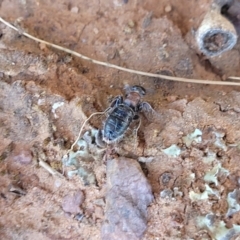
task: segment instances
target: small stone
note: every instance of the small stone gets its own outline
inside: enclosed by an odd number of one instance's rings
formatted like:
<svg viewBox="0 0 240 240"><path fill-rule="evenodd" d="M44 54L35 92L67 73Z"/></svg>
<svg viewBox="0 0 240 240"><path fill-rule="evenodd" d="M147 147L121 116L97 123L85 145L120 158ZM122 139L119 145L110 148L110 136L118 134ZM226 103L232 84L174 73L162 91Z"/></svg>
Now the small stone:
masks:
<svg viewBox="0 0 240 240"><path fill-rule="evenodd" d="M102 208L98 206L96 206L94 210L93 217L96 222L96 219L103 219L104 217L104 212Z"/></svg>
<svg viewBox="0 0 240 240"><path fill-rule="evenodd" d="M170 189L166 189L160 192L160 197L163 198L167 198L171 199L173 195L173 191Z"/></svg>
<svg viewBox="0 0 240 240"><path fill-rule="evenodd" d="M69 194L67 195L63 198L62 207L65 212L73 214L77 214L77 213L81 212L80 205L83 203L84 199L83 191L79 190L78 191L72 194Z"/></svg>
<svg viewBox="0 0 240 240"><path fill-rule="evenodd" d="M165 9L164 9L166 13L168 13L172 11L172 6L170 4L166 6Z"/></svg>
<svg viewBox="0 0 240 240"><path fill-rule="evenodd" d="M142 28L147 28L151 23L153 15L153 12L152 11L148 13L144 18L142 24Z"/></svg>
<svg viewBox="0 0 240 240"><path fill-rule="evenodd" d="M104 198L99 198L101 199L97 199L93 201L94 204L98 206L104 206L105 204L104 200L102 199Z"/></svg>
<svg viewBox="0 0 240 240"><path fill-rule="evenodd" d="M27 194L26 191L19 187L15 185L11 184L9 187L9 191L18 195L22 196Z"/></svg>
<svg viewBox="0 0 240 240"><path fill-rule="evenodd" d="M226 74L222 75L221 79L223 80L221 81L226 81L227 80L227 76L225 75Z"/></svg>
<svg viewBox="0 0 240 240"><path fill-rule="evenodd" d="M32 159L32 157L31 152L26 150L23 150L19 152L18 155L16 155L12 158L16 161L22 164L27 164L31 163Z"/></svg>
<svg viewBox="0 0 240 240"><path fill-rule="evenodd" d="M96 35L97 34L99 33L99 30L96 28L94 28L93 31Z"/></svg>
<svg viewBox="0 0 240 240"><path fill-rule="evenodd" d="M138 160L139 162L148 163L153 161L154 159L154 157L139 157Z"/></svg>
<svg viewBox="0 0 240 240"><path fill-rule="evenodd" d="M44 51L45 49L46 51L47 47L45 43L39 43L39 46L40 50Z"/></svg>
<svg viewBox="0 0 240 240"><path fill-rule="evenodd" d="M55 187L58 188L62 185L62 181L60 179L56 179L54 183Z"/></svg>
<svg viewBox="0 0 240 240"><path fill-rule="evenodd" d="M77 213L79 214L75 214L77 215L73 218L76 220L80 222L83 220L84 216L85 215L81 213Z"/></svg>
<svg viewBox="0 0 240 240"><path fill-rule="evenodd" d="M172 102L176 101L177 97L176 95L169 95L171 96L167 96L167 100L168 102Z"/></svg>
<svg viewBox="0 0 240 240"><path fill-rule="evenodd" d="M124 32L128 34L132 33L132 30L129 26L125 26L124 28Z"/></svg>
<svg viewBox="0 0 240 240"><path fill-rule="evenodd" d="M120 7L127 3L125 0L113 0L113 5L114 3L115 7Z"/></svg>
<svg viewBox="0 0 240 240"><path fill-rule="evenodd" d="M135 24L133 20L129 20L128 23L128 25L130 28L134 28Z"/></svg>
<svg viewBox="0 0 240 240"><path fill-rule="evenodd" d="M79 12L79 8L75 6L76 7L72 7L70 11L73 13L78 13Z"/></svg>
<svg viewBox="0 0 240 240"><path fill-rule="evenodd" d="M169 108L172 109L174 109L181 112L184 112L186 108L187 104L187 100L185 99L181 99L174 101L169 104Z"/></svg>

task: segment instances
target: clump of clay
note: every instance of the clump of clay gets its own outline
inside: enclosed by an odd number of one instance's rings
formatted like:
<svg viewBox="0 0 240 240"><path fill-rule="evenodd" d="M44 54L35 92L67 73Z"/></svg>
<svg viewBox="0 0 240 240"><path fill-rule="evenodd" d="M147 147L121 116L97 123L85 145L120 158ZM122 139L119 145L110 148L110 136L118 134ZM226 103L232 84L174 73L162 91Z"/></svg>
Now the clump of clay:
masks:
<svg viewBox="0 0 240 240"><path fill-rule="evenodd" d="M102 240L119 239L138 239L142 237L147 227L147 208L153 199L152 190L144 175L138 162L132 159L128 159L123 157L121 158L109 160L107 166L107 177L108 191L106 197L106 205L105 222L102 228Z"/></svg>

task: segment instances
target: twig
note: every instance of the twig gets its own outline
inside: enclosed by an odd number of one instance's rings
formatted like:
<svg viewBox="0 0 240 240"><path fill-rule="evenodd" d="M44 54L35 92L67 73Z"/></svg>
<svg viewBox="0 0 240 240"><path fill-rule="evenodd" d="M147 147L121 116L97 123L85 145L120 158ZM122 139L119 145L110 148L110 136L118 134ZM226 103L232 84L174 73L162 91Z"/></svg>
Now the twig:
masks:
<svg viewBox="0 0 240 240"><path fill-rule="evenodd" d="M84 122L80 130L77 138L74 143L73 143L71 147L68 151L67 154L71 151L73 150L73 148L79 140L81 136L83 129L86 124L94 115L99 115L104 114L107 112L105 111L103 112L96 112L90 115Z"/></svg>
<svg viewBox="0 0 240 240"><path fill-rule="evenodd" d="M235 80L240 81L240 77L237 77L231 76L226 79L228 80Z"/></svg>
<svg viewBox="0 0 240 240"><path fill-rule="evenodd" d="M219 85L223 85L240 86L239 82L216 81L210 80L190 79L178 77L170 76L168 76L160 74L149 73L141 71L130 69L123 67L118 66L113 64L100 61L90 58L77 52L71 50L52 43L50 43L44 40L42 40L33 36L32 35L22 31L0 17L0 22L1 22L23 35L37 42L45 44L54 48L62 51L72 55L78 57L96 64L123 71L127 72L144 76L152 77L157 78L162 78L168 80L180 82L193 83L204 84Z"/></svg>
<svg viewBox="0 0 240 240"><path fill-rule="evenodd" d="M136 134L134 146L134 150L137 150L135 149L137 146L138 141L137 143L138 140L137 137L138 139L137 133L138 135L138 131L141 125L141 118L139 118L139 122L138 126L135 130L135 136Z"/></svg>
<svg viewBox="0 0 240 240"><path fill-rule="evenodd" d="M57 176L61 178L64 178L64 176L54 169L49 165L47 163L40 159L39 161L39 165L49 172L51 174L55 176Z"/></svg>

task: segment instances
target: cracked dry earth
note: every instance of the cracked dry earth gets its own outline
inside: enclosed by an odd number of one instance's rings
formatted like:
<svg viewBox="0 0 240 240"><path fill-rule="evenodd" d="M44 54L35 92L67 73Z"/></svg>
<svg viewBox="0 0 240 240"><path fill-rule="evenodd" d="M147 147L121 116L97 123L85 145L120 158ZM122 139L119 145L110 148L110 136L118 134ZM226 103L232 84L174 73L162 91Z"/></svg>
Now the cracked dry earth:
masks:
<svg viewBox="0 0 240 240"><path fill-rule="evenodd" d="M92 239L142 239L146 240L169 239L240 239L240 173L239 169L240 153L240 88L179 83L121 72L84 61L30 40L0 24L0 153L0 239ZM239 61L239 43L231 50L218 57L207 59L201 56L193 44L194 32L209 6L209 1L201 1L200 8L197 0L181 2L160 0L137 1L66 1L60 0L56 3L48 0L32 1L2 0L0 4L0 16L24 30L38 37L82 53L92 58L143 71L192 78L223 80L230 75L240 76ZM123 89L126 84L143 86L148 92L143 100L151 104L155 111L155 116L141 116L142 124L136 136L136 123L132 124L122 141L112 145L115 155L95 145L95 132L103 126L106 116L94 116L86 126L77 148L70 152L67 159L63 158L77 137L82 124L92 113L106 110L114 96L124 95ZM52 174L44 168L43 164L50 166L57 174Z"/></svg>

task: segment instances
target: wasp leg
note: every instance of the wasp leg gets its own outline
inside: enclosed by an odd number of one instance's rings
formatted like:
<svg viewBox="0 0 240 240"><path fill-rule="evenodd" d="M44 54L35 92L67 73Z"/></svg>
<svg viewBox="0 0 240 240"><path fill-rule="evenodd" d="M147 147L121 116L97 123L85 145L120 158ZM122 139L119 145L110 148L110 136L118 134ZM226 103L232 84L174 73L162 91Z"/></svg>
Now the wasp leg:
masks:
<svg viewBox="0 0 240 240"><path fill-rule="evenodd" d="M133 120L137 120L141 117L140 116L136 114L133 118Z"/></svg>
<svg viewBox="0 0 240 240"><path fill-rule="evenodd" d="M139 112L143 112L145 116L148 120L153 120L153 118L157 115L156 112L148 102L142 102L139 106L138 110Z"/></svg>
<svg viewBox="0 0 240 240"><path fill-rule="evenodd" d="M96 134L95 135L95 141L98 147L99 146L101 148L105 148L106 146L106 144L103 140L103 130L98 130Z"/></svg>
<svg viewBox="0 0 240 240"><path fill-rule="evenodd" d="M139 104L139 111L144 112L151 112L151 111L155 112L155 111L152 107L148 102L143 102Z"/></svg>

